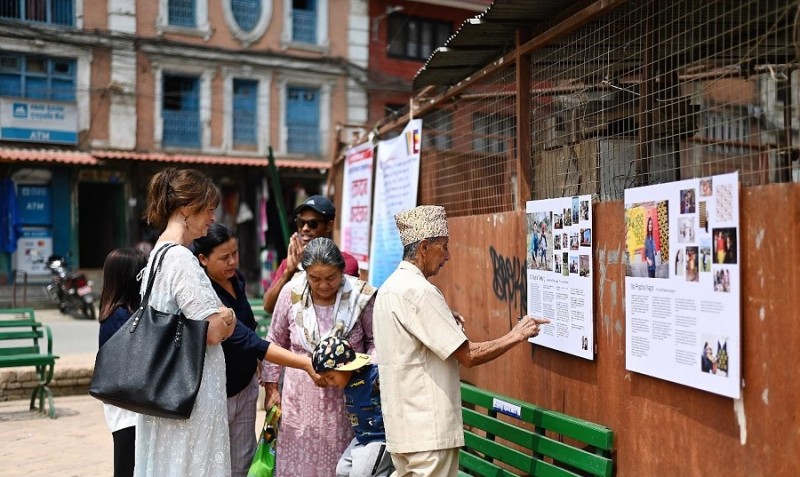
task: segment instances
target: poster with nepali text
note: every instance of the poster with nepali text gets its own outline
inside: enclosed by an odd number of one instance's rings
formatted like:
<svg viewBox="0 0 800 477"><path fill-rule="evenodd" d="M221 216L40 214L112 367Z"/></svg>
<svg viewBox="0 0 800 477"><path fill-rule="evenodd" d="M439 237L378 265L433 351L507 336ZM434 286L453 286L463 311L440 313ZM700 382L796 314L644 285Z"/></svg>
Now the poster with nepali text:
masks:
<svg viewBox="0 0 800 477"><path fill-rule="evenodd" d="M417 206L422 128L422 119L410 120L398 137L378 142L375 178L375 197L374 195L369 270L369 282L374 286L379 287L402 260L403 248L394 219L394 214Z"/></svg>
<svg viewBox="0 0 800 477"><path fill-rule="evenodd" d="M373 146L370 141L348 150L345 155L343 184L342 185L342 205L341 238L342 250L351 254L358 261L360 269L366 269L368 265L369 253L370 209L372 192Z"/></svg>
<svg viewBox="0 0 800 477"><path fill-rule="evenodd" d="M733 398L740 398L740 305L741 283L740 278L738 172L625 190L625 247L626 267L625 290L626 318L626 369Z"/></svg>
<svg viewBox="0 0 800 477"><path fill-rule="evenodd" d="M551 323L542 326L539 336L532 338L531 342L590 360L594 358L592 233L592 204L590 195L532 201L526 202L526 255L528 292L527 315L551 319Z"/></svg>

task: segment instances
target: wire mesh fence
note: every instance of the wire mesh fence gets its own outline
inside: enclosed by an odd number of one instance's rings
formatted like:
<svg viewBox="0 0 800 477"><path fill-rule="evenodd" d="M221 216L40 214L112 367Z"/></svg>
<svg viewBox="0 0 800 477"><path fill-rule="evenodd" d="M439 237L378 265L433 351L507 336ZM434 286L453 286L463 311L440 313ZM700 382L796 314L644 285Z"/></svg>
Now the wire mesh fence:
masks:
<svg viewBox="0 0 800 477"><path fill-rule="evenodd" d="M655 0L628 2L604 16L529 53L530 90L520 94L516 80L515 61L439 101L423 115L423 151L421 168L420 201L444 205L452 217L514 210L519 191L517 150L530 151L530 183L523 190L533 199L588 194L601 201L622 199L625 188L738 171L744 186L800 181L800 103L798 2L786 0ZM529 120L530 138L518 138L517 118Z"/></svg>

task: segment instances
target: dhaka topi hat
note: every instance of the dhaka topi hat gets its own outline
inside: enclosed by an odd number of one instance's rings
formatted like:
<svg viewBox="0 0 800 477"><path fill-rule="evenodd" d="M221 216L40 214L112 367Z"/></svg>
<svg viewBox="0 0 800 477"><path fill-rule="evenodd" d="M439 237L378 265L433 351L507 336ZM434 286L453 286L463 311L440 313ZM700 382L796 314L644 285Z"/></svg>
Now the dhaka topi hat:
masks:
<svg viewBox="0 0 800 477"><path fill-rule="evenodd" d="M308 208L313 210L322 215L327 220L334 220L336 213L336 209L334 204L327 198L321 195L314 195L309 197L301 204L295 208L294 212L296 216L305 209Z"/></svg>
<svg viewBox="0 0 800 477"><path fill-rule="evenodd" d="M321 374L329 370L340 371L353 371L358 369L369 363L371 359L369 355L361 353L356 353L348 341L337 336L331 336L321 340L315 349L312 356L312 365L316 373Z"/></svg>
<svg viewBox="0 0 800 477"><path fill-rule="evenodd" d="M395 220L400 236L403 247L424 239L438 237L449 237L445 210L443 206L427 205L422 205L399 213L395 215Z"/></svg>

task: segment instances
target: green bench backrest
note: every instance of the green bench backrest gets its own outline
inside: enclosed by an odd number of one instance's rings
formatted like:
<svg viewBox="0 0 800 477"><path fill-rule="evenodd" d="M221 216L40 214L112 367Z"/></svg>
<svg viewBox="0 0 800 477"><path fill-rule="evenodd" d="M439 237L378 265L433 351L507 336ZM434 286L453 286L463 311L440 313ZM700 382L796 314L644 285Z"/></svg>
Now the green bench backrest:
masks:
<svg viewBox="0 0 800 477"><path fill-rule="evenodd" d="M614 464L610 456L613 449L613 431L604 426L493 393L462 382L462 412L465 430L465 446L460 453L461 476L509 477L516 476L556 477L581 476L585 475L611 477ZM498 418L498 414L504 414L515 419Z"/></svg>
<svg viewBox="0 0 800 477"><path fill-rule="evenodd" d="M40 353L40 349L38 340L43 337L40 324L35 321L35 314L33 308L12 308L8 309L0 309L0 356L13 356L23 354L36 354Z"/></svg>

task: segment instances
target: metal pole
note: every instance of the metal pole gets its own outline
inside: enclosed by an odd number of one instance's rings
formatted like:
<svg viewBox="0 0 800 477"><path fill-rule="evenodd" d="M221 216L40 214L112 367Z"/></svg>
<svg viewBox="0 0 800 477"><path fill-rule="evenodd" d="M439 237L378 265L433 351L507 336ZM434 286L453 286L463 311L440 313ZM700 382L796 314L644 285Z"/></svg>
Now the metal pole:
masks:
<svg viewBox="0 0 800 477"><path fill-rule="evenodd" d="M270 145L268 148L268 164L267 173L272 192L271 196L275 197L275 202L279 217L282 232L285 244L288 248L291 234L291 230L288 223L288 219L284 202L282 190L276 165L273 153L273 149Z"/></svg>

